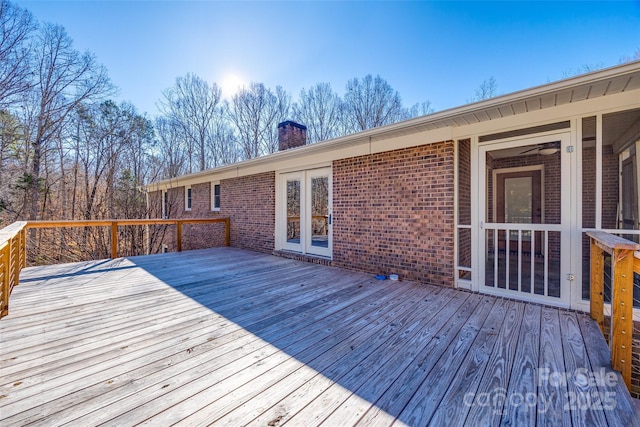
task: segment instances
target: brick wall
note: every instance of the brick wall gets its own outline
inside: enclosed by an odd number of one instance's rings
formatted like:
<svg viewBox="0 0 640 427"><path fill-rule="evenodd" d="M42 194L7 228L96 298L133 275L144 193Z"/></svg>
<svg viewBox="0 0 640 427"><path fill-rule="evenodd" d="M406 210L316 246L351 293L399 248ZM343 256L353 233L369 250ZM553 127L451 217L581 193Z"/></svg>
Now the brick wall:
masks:
<svg viewBox="0 0 640 427"><path fill-rule="evenodd" d="M454 177L453 173L454 155L452 141L333 161L333 264L339 266L375 273L397 273L402 277L440 285L453 286Z"/></svg>
<svg viewBox="0 0 640 427"><path fill-rule="evenodd" d="M221 215L230 218L231 226L231 246L248 249L262 252L271 253L275 247L274 237L275 231L275 171L221 181Z"/></svg>
<svg viewBox="0 0 640 427"><path fill-rule="evenodd" d="M225 227L223 223L217 224L183 224L183 250L190 250L224 246L225 234ZM191 211L185 210L184 191L184 187L179 187L183 190L182 211L180 217L185 218L209 218L224 217L218 212L211 211L211 183L202 183L191 186L192 196Z"/></svg>

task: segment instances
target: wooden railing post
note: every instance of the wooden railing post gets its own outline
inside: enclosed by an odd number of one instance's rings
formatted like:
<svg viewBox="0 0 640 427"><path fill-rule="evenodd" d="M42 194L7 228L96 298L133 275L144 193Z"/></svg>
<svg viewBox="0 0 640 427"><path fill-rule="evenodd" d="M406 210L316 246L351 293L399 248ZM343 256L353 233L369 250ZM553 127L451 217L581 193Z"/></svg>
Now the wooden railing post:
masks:
<svg viewBox="0 0 640 427"><path fill-rule="evenodd" d="M615 249L612 258L613 289L612 294L612 318L611 337L612 359L613 369L620 371L629 390L631 386L633 320L633 261L634 255L633 251L624 249Z"/></svg>
<svg viewBox="0 0 640 427"><path fill-rule="evenodd" d="M10 241L10 248L11 253L10 257L11 279L10 287L13 287L17 285L19 281L19 277L21 268L19 257L19 239L17 233Z"/></svg>
<svg viewBox="0 0 640 427"><path fill-rule="evenodd" d="M594 239L590 238L590 258L591 262L590 287L590 312L591 316L597 323L602 333L604 334L604 265L603 250L599 248Z"/></svg>
<svg viewBox="0 0 640 427"><path fill-rule="evenodd" d="M177 220L177 234L176 238L177 244L177 251L180 252L182 251L182 226L183 224L181 220Z"/></svg>
<svg viewBox="0 0 640 427"><path fill-rule="evenodd" d="M225 223L225 246L230 246L230 219L228 218L226 218Z"/></svg>
<svg viewBox="0 0 640 427"><path fill-rule="evenodd" d="M117 221L112 221L111 224L111 258L114 259L118 257L118 225Z"/></svg>
<svg viewBox="0 0 640 427"><path fill-rule="evenodd" d="M633 278L635 261L633 252L640 248L639 244L614 235L600 231L586 232L590 238L591 250L591 315L598 323L601 329L603 328L603 278L604 274L603 259L605 253L612 256L611 326L609 338L613 368L621 373L627 388L631 389L633 323L633 295L634 287Z"/></svg>
<svg viewBox="0 0 640 427"><path fill-rule="evenodd" d="M0 283L2 286L2 309L0 313L0 317L5 317L8 313L9 299L11 290L10 288L10 284L9 255L9 245L7 244L0 249L0 258L2 269L0 272L2 275L2 279Z"/></svg>
<svg viewBox="0 0 640 427"><path fill-rule="evenodd" d="M0 318L8 314L10 296L14 287L18 285L20 273L26 262L26 234L25 229L27 222L15 222L0 230Z"/></svg>
<svg viewBox="0 0 640 427"><path fill-rule="evenodd" d="M26 269L27 253L27 240L26 235L27 237L26 231L26 227L24 227L21 232L22 248L22 252L21 250L22 256L22 263L21 267Z"/></svg>

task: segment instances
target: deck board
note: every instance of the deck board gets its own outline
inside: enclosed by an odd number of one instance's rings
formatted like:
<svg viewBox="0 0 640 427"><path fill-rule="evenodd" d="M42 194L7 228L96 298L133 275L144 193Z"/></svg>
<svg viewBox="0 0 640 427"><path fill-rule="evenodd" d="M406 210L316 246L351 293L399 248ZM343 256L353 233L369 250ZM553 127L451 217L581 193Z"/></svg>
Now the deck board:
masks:
<svg viewBox="0 0 640 427"><path fill-rule="evenodd" d="M560 326L567 345L563 346L566 372L567 372L567 383L568 403L567 407L570 411L573 425L606 425L606 419L598 390L595 384L590 384L590 377L589 373L593 372L587 354L585 343L579 327L578 320L575 313L559 312Z"/></svg>
<svg viewBox="0 0 640 427"><path fill-rule="evenodd" d="M497 393L508 388L514 360L515 350L519 343L518 339L524 313L525 303L513 302L511 307L507 310L498 334L497 339L483 375L481 381L476 390L467 390L466 400L463 396L463 404L470 406L467 419L477 425L488 426L496 426L500 424L502 412L504 409L502 400L492 401Z"/></svg>
<svg viewBox="0 0 640 427"><path fill-rule="evenodd" d="M540 334L540 328L541 306L526 304L517 347L515 349L514 361L508 387L504 396L496 396L500 399L504 399L503 406L501 410L502 414L501 425L510 426L532 426L536 424L537 404L530 405L527 400L528 396L536 403L538 377Z"/></svg>
<svg viewBox="0 0 640 427"><path fill-rule="evenodd" d="M434 412L438 409L445 394L450 388L452 382L456 376L460 375L462 362L470 349L473 342L490 314L494 321L501 312L495 307L499 301L494 298L483 297L456 336L439 359L405 407L396 421L397 425L407 424L412 425L427 425L432 419ZM458 419L450 419L445 425L453 425Z"/></svg>
<svg viewBox="0 0 640 427"><path fill-rule="evenodd" d="M619 381L611 386L581 382L565 385L537 380L541 368L552 372L601 371L613 375L605 343L593 321L580 313L410 282L377 282L370 275L230 248L217 249L30 268L22 271L21 284L14 289L10 315L0 321L0 422L3 426L34 425L240 425L430 425L565 424L617 425L638 423L637 405ZM613 399L614 410L600 405L563 412L570 391ZM554 399L551 406L516 404L508 397L528 393ZM467 397L494 394L502 389L506 399L493 406Z"/></svg>
<svg viewBox="0 0 640 427"><path fill-rule="evenodd" d="M563 374L568 371L565 367L559 314L557 310L544 307L542 311L540 350L540 358L538 376L538 396L543 400L541 408L546 416L537 418L537 425L572 426L570 412L565 410L568 404L568 391L566 382L562 380Z"/></svg>

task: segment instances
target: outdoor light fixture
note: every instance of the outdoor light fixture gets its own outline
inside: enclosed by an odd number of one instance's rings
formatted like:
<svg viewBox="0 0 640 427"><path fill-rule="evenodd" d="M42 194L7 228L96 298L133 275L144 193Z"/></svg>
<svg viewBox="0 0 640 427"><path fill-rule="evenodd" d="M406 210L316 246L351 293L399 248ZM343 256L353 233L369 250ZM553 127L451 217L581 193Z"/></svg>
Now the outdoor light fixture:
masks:
<svg viewBox="0 0 640 427"><path fill-rule="evenodd" d="M559 151L558 148L554 148L551 147L547 148L543 148L538 151L538 154L546 156L555 154L556 153Z"/></svg>

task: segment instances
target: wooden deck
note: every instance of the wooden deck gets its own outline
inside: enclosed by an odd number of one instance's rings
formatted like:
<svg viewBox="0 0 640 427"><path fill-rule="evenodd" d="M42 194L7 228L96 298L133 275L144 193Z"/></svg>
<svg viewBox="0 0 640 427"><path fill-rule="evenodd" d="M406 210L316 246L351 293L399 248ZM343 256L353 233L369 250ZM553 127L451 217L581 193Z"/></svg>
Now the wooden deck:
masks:
<svg viewBox="0 0 640 427"><path fill-rule="evenodd" d="M0 423L3 427L18 425L187 425L365 425L524 425L623 426L638 423L634 400L630 398L620 376L611 371L607 347L594 321L583 314L455 290L407 282L376 281L369 275L230 248L206 250L25 269L12 297L9 316L0 321Z"/></svg>

